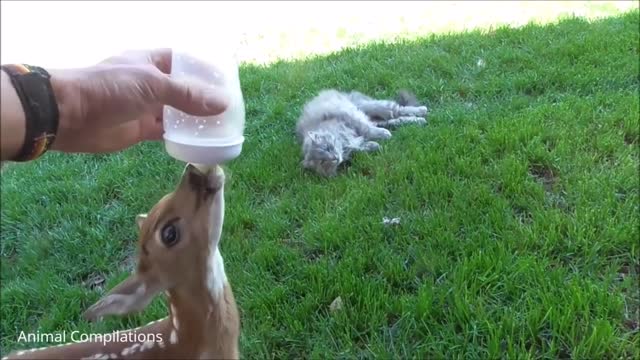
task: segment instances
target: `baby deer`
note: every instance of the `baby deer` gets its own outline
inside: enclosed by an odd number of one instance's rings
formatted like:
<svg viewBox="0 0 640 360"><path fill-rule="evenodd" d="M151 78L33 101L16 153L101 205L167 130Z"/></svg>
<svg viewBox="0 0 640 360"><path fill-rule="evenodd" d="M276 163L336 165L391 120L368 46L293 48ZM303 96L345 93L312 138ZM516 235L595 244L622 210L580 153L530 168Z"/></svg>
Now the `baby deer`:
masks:
<svg viewBox="0 0 640 360"><path fill-rule="evenodd" d="M109 315L126 315L143 310L155 296L164 292L168 295L170 315L139 328L112 333L111 341L105 342L106 337L101 339L15 352L3 359L239 359L238 347L240 327L239 315L232 290L227 280L222 257L218 248L224 221L224 174L220 166L201 168L188 164L175 191L166 195L146 214L138 215L137 222L140 231L137 269L132 275L114 288L84 313L86 320L94 321Z"/></svg>

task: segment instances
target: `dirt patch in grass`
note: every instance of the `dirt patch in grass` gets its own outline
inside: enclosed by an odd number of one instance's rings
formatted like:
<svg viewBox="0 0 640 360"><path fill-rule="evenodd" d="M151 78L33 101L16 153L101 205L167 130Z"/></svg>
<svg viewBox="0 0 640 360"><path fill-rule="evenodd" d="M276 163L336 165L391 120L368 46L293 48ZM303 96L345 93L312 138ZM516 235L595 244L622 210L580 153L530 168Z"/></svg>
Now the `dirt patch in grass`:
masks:
<svg viewBox="0 0 640 360"><path fill-rule="evenodd" d="M310 262L315 262L321 259L324 255L324 251L320 249L314 248L310 249L306 249L304 252L305 259Z"/></svg>
<svg viewBox="0 0 640 360"><path fill-rule="evenodd" d="M129 272L133 272L134 271L137 264L137 255L135 250L133 249L132 249L128 251L125 257L120 264L119 267L121 270Z"/></svg>
<svg viewBox="0 0 640 360"><path fill-rule="evenodd" d="M529 167L529 174L542 184L547 192L552 192L554 186L558 180L558 172L551 166L543 164L531 164Z"/></svg>
<svg viewBox="0 0 640 360"><path fill-rule="evenodd" d="M105 277L101 274L97 273L92 273L84 279L82 283L84 287L85 287L91 290L95 290L102 291L104 287L106 281Z"/></svg>
<svg viewBox="0 0 640 360"><path fill-rule="evenodd" d="M625 132L624 135L624 141L626 145L633 145L637 143L638 141L638 136L629 132Z"/></svg>
<svg viewBox="0 0 640 360"><path fill-rule="evenodd" d="M519 206L515 205L517 206L513 206L513 212L515 216L520 222L521 224L525 225L529 224L533 221L533 217L530 211L527 209L523 207Z"/></svg>

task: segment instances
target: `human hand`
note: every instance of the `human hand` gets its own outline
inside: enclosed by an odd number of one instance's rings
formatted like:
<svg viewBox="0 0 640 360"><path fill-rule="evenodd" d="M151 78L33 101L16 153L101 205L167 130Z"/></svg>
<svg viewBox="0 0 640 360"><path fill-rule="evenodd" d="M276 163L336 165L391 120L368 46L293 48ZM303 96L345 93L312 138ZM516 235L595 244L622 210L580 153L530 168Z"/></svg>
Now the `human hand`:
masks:
<svg viewBox="0 0 640 360"><path fill-rule="evenodd" d="M173 79L169 76L171 69L171 49L158 49L147 51L142 50L126 52L121 55L109 58L94 66L69 70L50 70L52 86L59 105L60 115L59 130L51 149L66 152L98 153L118 151L145 140L158 140L162 138L163 130L162 115L164 105L169 105L192 115L201 116L215 115L224 111L228 105L228 100L221 88L203 86Z"/></svg>

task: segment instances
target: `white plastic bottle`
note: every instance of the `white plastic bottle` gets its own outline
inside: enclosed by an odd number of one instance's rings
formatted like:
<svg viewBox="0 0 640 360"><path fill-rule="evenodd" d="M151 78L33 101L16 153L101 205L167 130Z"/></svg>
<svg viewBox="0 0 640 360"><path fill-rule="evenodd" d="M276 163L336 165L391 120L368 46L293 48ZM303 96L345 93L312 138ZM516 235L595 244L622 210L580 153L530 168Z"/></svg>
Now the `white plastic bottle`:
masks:
<svg viewBox="0 0 640 360"><path fill-rule="evenodd" d="M173 49L171 77L178 79L188 79L192 81L203 83L207 86L215 86L224 90L230 101L229 107L219 115L206 117L190 115L172 107L166 105L163 112L164 138L165 148L168 154L178 160L190 163L206 165L222 164L239 156L241 152L244 140L245 106L239 76L238 64L233 53L225 48L215 47L210 44L202 44L202 49L190 50Z"/></svg>

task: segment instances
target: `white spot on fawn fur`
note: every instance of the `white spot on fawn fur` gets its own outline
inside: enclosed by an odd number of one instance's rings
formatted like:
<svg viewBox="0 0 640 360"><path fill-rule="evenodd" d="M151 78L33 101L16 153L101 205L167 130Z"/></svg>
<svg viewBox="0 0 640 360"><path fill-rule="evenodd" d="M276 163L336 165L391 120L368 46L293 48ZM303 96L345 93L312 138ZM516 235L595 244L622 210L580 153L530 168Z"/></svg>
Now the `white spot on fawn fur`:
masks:
<svg viewBox="0 0 640 360"><path fill-rule="evenodd" d="M216 247L211 249L212 254L209 256L208 263L208 284L211 295L215 298L220 297L223 291L224 286L227 281L225 272L223 259L218 248Z"/></svg>
<svg viewBox="0 0 640 360"><path fill-rule="evenodd" d="M177 331L179 328L179 322L177 316L177 312L175 307L172 302L170 306L171 311L172 321L174 327Z"/></svg>
<svg viewBox="0 0 640 360"><path fill-rule="evenodd" d="M218 248L218 242L221 236L224 219L225 210L224 187L214 197L211 207L210 216L211 227L210 232L209 256L207 262L207 282L210 293L213 298L219 298L222 294L227 280L225 272L223 259ZM216 167L215 172L222 172L222 168Z"/></svg>
<svg viewBox="0 0 640 360"><path fill-rule="evenodd" d="M134 344L130 347L123 349L121 353L122 356L127 356L135 353L137 348L142 344L137 343L135 344Z"/></svg>
<svg viewBox="0 0 640 360"><path fill-rule="evenodd" d="M88 357L83 358L81 359L88 360L105 360L109 359L109 355L107 354L98 353Z"/></svg>
<svg viewBox="0 0 640 360"><path fill-rule="evenodd" d="M140 351L142 351L153 348L154 344L154 342L150 340L148 340L142 344Z"/></svg>

